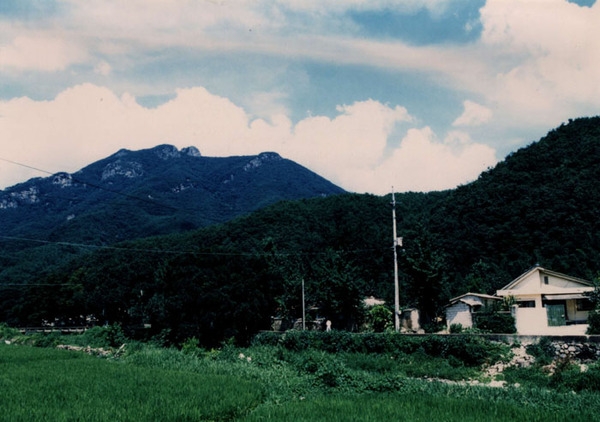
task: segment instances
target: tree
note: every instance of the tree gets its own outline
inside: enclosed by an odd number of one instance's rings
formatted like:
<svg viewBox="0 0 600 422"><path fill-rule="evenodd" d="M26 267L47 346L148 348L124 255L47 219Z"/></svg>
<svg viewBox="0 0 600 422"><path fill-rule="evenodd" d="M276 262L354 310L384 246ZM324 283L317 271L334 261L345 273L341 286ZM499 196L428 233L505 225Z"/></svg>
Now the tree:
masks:
<svg viewBox="0 0 600 422"><path fill-rule="evenodd" d="M383 332L390 328L392 328L394 323L393 320L393 312L383 305L374 305L367 313L367 322L371 329L375 332Z"/></svg>
<svg viewBox="0 0 600 422"><path fill-rule="evenodd" d="M327 249L322 255L318 256L311 265L310 276L310 290L309 298L320 310L320 314L332 322L334 328L350 330L355 330L362 321L363 317L362 310L362 297L358 286L361 282L357 268L344 258L343 254L332 249Z"/></svg>
<svg viewBox="0 0 600 422"><path fill-rule="evenodd" d="M409 236L410 241L405 242L406 252L404 262L404 269L410 278L406 300L418 308L420 312L421 320L424 324L434 323L441 312L441 307L449 300L447 269L445 255L439 248L436 236L428 231L422 223L416 225L416 231Z"/></svg>
<svg viewBox="0 0 600 422"><path fill-rule="evenodd" d="M600 334L600 280L596 279L595 282L595 287L593 291L588 294L588 296L593 305L593 310L589 311L588 318L588 324L587 334L594 335Z"/></svg>

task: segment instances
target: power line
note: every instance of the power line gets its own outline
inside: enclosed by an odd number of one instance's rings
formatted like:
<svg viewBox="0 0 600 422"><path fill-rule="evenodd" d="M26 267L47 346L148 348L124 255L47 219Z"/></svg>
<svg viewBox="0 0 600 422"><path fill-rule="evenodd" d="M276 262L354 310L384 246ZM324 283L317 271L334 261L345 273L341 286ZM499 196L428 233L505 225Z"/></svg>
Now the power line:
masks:
<svg viewBox="0 0 600 422"><path fill-rule="evenodd" d="M255 253L238 253L186 251L143 248L132 248L104 245L96 245L72 242L57 241L53 241L12 236L4 236L0 235L0 239L16 241L36 242L37 243L84 248L89 249L103 249L123 251L174 254L186 254L224 256L312 256L321 255L327 252L299 252ZM0 161L2 161L44 173L52 176L61 173L66 173L70 175L72 180L80 184L142 202L176 211L193 212L201 211L200 209L176 207L126 193L114 190L73 177L73 174L65 172L51 172L47 170L1 157ZM369 249L365 249L344 251L350 253L357 253L376 250L373 248ZM205 216L202 220L218 223L223 221ZM75 198L60 197L61 199L74 201L79 199Z"/></svg>
<svg viewBox="0 0 600 422"><path fill-rule="evenodd" d="M109 189L103 186L92 183L73 177L72 173L66 173L70 175L73 181L80 184L115 194L139 201L176 211L194 212L199 210L197 209L180 208L154 201L141 197L118 191ZM0 160L16 165L35 170L52 176L61 173L65 173L67 172L61 172L53 173L49 171L1 157ZM216 222L218 220L210 219Z"/></svg>
<svg viewBox="0 0 600 422"><path fill-rule="evenodd" d="M314 256L327 254L327 251L317 252L274 252L276 253L266 252L245 253L237 252L216 252L212 251L208 252L185 250L158 249L146 248L129 247L105 245L96 245L72 242L55 241L0 235L0 239L11 241L21 241L72 247L79 247L89 249L102 249L120 251L138 252L162 254L189 255L216 256L245 256L249 257L264 256L286 257L287 256ZM344 250L345 253L359 253L380 250L373 248L367 249Z"/></svg>

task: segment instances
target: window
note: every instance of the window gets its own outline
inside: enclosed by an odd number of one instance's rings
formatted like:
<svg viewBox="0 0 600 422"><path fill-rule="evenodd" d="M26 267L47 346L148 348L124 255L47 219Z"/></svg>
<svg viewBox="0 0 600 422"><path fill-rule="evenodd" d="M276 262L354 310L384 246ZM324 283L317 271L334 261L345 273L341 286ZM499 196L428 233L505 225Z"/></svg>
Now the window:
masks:
<svg viewBox="0 0 600 422"><path fill-rule="evenodd" d="M524 301L517 301L517 304L519 308L535 308L535 300L528 300Z"/></svg>
<svg viewBox="0 0 600 422"><path fill-rule="evenodd" d="M544 284L548 285L549 283L549 281L548 276L544 276Z"/></svg>
<svg viewBox="0 0 600 422"><path fill-rule="evenodd" d="M592 301L588 299L577 299L576 301L576 305L577 311L589 311L594 309L594 307Z"/></svg>

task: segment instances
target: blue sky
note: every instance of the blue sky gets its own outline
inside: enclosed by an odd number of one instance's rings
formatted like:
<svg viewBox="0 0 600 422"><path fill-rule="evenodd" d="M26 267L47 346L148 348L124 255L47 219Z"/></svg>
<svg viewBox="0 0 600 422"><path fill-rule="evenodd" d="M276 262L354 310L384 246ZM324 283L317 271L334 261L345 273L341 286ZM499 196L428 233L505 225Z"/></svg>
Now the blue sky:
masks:
<svg viewBox="0 0 600 422"><path fill-rule="evenodd" d="M531 143L570 118L600 114L600 7L592 0L327 0L53 0L2 0L0 8L0 158L53 172L74 171L121 148L140 149L167 142L180 147L194 145L206 156L248 155L272 150L307 167L349 191L382 194L391 191L426 191L448 189L469 182L511 152ZM43 174L0 160L0 189Z"/></svg>

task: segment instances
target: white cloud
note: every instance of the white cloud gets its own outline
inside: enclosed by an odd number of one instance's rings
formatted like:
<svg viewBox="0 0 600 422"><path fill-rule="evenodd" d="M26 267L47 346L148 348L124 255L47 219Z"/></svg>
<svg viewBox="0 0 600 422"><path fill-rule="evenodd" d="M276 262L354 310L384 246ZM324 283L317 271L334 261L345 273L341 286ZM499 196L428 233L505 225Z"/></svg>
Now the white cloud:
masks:
<svg viewBox="0 0 600 422"><path fill-rule="evenodd" d="M443 142L439 142L430 127L410 129L402 140L401 145L380 167L380 177L382 183L385 179L392 182L396 191L425 191L449 189L476 179L482 171L496 163L495 151L486 145L473 143L466 134L451 134Z"/></svg>
<svg viewBox="0 0 600 422"><path fill-rule="evenodd" d="M161 143L170 143L180 147L195 145L205 156L225 156L274 151L309 168L350 191L384 194L394 185L399 190L424 190L448 188L476 177L479 172L494 163L494 152L491 148L476 144L463 132L453 132L440 143L429 128L409 130L398 148L391 153L387 152L389 138L398 124L413 126L415 122L404 107L393 107L369 100L338 107L338 115L333 118L321 116L308 117L294 125L285 114L275 114L268 120L252 119L248 113L228 99L214 95L201 87L178 90L174 99L154 109L142 108L129 93L118 96L108 89L86 83L66 90L50 101L39 101L23 98L0 102L0 138L11 140L2 151L3 158L55 172L62 171L72 172L121 148L138 149L151 147ZM7 186L23 180L22 168L3 163L0 169L0 186ZM44 175L33 172L30 177Z"/></svg>
<svg viewBox="0 0 600 422"><path fill-rule="evenodd" d="M10 44L0 45L0 70L36 70L48 72L63 70L72 64L80 62L84 60L86 55L80 47L73 43L69 42L57 37L47 37L41 34L31 34L15 37Z"/></svg>
<svg viewBox="0 0 600 422"><path fill-rule="evenodd" d="M528 0L489 0L481 10L483 29L481 45L497 54L498 69L485 92L489 102L494 102L507 120L513 118L522 125L526 120L529 124L548 125L556 124L568 117L575 117L583 109L596 113L600 107L600 42L600 2L596 2L591 8L578 6L565 0L532 1Z"/></svg>
<svg viewBox="0 0 600 422"><path fill-rule="evenodd" d="M487 122L491 119L493 114L491 110L488 108L472 101L468 100L463 102L464 109L463 114L454 121L452 125L455 126L476 126L481 125Z"/></svg>
<svg viewBox="0 0 600 422"><path fill-rule="evenodd" d="M112 68L109 63L105 61L101 61L95 66L94 71L99 74L103 76L107 76L111 73L112 69Z"/></svg>

